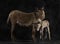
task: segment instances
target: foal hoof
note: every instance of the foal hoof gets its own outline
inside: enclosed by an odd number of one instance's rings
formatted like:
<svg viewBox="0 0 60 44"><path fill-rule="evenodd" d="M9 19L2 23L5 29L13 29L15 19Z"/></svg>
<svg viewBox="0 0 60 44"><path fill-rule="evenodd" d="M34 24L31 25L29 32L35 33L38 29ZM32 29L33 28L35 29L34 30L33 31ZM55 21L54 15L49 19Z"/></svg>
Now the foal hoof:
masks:
<svg viewBox="0 0 60 44"><path fill-rule="evenodd" d="M42 39L41 35L40 38L41 39Z"/></svg>

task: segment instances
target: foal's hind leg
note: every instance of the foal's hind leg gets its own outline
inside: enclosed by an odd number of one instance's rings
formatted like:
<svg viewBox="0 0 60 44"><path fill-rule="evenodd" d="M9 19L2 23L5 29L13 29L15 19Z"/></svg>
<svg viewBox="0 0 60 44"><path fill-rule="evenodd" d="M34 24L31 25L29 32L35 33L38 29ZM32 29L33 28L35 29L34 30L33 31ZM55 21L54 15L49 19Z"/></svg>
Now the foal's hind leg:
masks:
<svg viewBox="0 0 60 44"><path fill-rule="evenodd" d="M46 26L45 31L44 39L47 39L47 34L48 28Z"/></svg>
<svg viewBox="0 0 60 44"><path fill-rule="evenodd" d="M49 40L51 40L50 29L48 26L48 30Z"/></svg>

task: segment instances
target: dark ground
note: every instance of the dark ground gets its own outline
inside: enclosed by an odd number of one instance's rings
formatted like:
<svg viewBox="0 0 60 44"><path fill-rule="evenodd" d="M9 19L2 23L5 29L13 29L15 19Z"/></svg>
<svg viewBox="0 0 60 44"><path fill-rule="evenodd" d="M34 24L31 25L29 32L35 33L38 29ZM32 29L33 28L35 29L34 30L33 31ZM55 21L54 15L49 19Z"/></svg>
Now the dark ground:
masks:
<svg viewBox="0 0 60 44"><path fill-rule="evenodd" d="M11 39L10 39L10 24L8 24L6 23L9 13L11 10L14 10L17 9L17 10L20 10L25 12L31 12L34 11L34 8L38 7L39 9L40 7L45 6L45 11L46 11L46 19L48 19L50 21L51 36L52 36L52 41L56 41L56 40L59 42L60 41L60 0L41 0L39 1L39 0L0 0L0 41L2 41L3 42L4 41L4 42L11 41ZM21 27L22 26L16 25L16 27L14 32L17 39L17 40L22 40L22 41L25 41L26 40L28 41L28 40L32 40L32 38L31 38L31 30L32 29L31 26L27 28L27 27ZM42 44L45 44L42 42ZM48 41L47 41L48 42ZM21 43L22 44L22 43ZM48 44L48 43L47 44Z"/></svg>

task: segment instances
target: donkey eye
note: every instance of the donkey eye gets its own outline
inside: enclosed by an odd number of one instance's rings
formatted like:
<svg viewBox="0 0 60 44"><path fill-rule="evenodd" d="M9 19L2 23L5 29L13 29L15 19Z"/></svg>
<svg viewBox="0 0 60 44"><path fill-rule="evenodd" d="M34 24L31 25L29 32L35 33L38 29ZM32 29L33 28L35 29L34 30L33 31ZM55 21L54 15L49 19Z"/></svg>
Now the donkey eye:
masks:
<svg viewBox="0 0 60 44"><path fill-rule="evenodd" d="M40 24L40 22L37 23Z"/></svg>

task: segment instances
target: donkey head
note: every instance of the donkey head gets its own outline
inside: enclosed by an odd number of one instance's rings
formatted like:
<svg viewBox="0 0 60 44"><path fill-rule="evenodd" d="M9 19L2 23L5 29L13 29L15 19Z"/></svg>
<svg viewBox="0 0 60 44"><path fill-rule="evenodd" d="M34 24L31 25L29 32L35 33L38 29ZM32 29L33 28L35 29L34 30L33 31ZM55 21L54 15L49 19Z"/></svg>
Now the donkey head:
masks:
<svg viewBox="0 0 60 44"><path fill-rule="evenodd" d="M39 9L37 7L36 12L36 18L38 18L42 19L43 15L42 17L43 14L43 10L44 12L43 8Z"/></svg>

